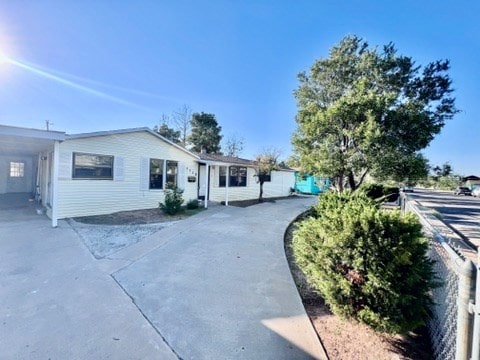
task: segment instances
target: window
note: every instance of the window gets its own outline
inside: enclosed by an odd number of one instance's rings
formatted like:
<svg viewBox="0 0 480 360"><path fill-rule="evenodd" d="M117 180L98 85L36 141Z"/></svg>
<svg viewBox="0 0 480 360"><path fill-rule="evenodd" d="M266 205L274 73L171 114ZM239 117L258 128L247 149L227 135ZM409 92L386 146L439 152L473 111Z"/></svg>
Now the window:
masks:
<svg viewBox="0 0 480 360"><path fill-rule="evenodd" d="M225 187L226 185L226 171L227 167L225 166L219 166L219 187Z"/></svg>
<svg viewBox="0 0 480 360"><path fill-rule="evenodd" d="M21 162L10 162L10 177L24 177L24 175L25 163Z"/></svg>
<svg viewBox="0 0 480 360"><path fill-rule="evenodd" d="M229 187L245 187L247 183L247 167L231 166L229 169ZM219 166L219 187L226 187L226 166Z"/></svg>
<svg viewBox="0 0 480 360"><path fill-rule="evenodd" d="M177 186L178 166L178 162L174 161L168 161L167 159L166 166L167 170L166 171L166 184L168 185Z"/></svg>
<svg viewBox="0 0 480 360"><path fill-rule="evenodd" d="M247 176L247 169L246 167L242 167L232 166L230 169L229 186L235 186L244 187L246 186Z"/></svg>
<svg viewBox="0 0 480 360"><path fill-rule="evenodd" d="M150 159L150 174L149 189L164 189L164 184L167 185L177 186L178 170L178 162L174 161L159 159Z"/></svg>
<svg viewBox="0 0 480 360"><path fill-rule="evenodd" d="M163 182L164 164L164 160L156 159L150 159L150 183L149 188L152 189L163 189Z"/></svg>
<svg viewBox="0 0 480 360"><path fill-rule="evenodd" d="M263 182L271 182L271 172L267 172L269 173L264 173L259 175L259 180L263 180Z"/></svg>
<svg viewBox="0 0 480 360"><path fill-rule="evenodd" d="M72 177L75 179L100 179L113 180L113 156L105 155L90 154L80 153L73 153L73 172Z"/></svg>
<svg viewBox="0 0 480 360"><path fill-rule="evenodd" d="M10 162L10 177L24 177L24 173L25 163L21 162Z"/></svg>

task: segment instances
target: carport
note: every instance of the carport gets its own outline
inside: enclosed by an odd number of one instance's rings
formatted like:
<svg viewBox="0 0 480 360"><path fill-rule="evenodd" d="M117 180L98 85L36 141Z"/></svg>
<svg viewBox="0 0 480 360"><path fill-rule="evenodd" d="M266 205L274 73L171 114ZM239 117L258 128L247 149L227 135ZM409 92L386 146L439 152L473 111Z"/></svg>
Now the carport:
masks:
<svg viewBox="0 0 480 360"><path fill-rule="evenodd" d="M23 199L22 194L30 194L36 201L47 209L47 215L51 218L53 227L57 227L57 188L59 161L59 143L65 139L65 132L23 128L4 125L0 125L0 195L4 200L3 208L8 207L10 203L13 208L17 205L12 199Z"/></svg>

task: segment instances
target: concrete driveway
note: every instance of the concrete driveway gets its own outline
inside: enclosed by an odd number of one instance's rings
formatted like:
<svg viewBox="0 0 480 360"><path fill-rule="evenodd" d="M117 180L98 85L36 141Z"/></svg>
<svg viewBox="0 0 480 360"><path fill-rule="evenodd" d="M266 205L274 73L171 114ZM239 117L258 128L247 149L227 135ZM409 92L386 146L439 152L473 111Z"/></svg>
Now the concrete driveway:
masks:
<svg viewBox="0 0 480 360"><path fill-rule="evenodd" d="M83 245L76 234L66 222L61 221L58 228L52 229L50 221L46 217L28 213L27 209L0 211L0 219L9 219L0 223L0 359L178 359L148 321L110 275L101 270L98 263Z"/></svg>
<svg viewBox="0 0 480 360"><path fill-rule="evenodd" d="M305 312L291 276L283 249L283 234L289 222L313 203L315 198L308 197L263 204L247 208L215 207L163 229L103 259L95 260L66 222L60 222L59 228L51 229L48 219L40 218L26 222L18 221L0 222L0 282L1 340L11 345L7 348L0 347L0 358L43 358L182 359L292 359L325 358L322 348Z"/></svg>

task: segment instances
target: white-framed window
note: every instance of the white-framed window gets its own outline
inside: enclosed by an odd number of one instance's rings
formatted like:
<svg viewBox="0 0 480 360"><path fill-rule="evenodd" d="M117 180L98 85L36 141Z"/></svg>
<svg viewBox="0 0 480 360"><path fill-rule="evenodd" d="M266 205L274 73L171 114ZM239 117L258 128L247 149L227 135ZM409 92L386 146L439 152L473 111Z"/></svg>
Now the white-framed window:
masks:
<svg viewBox="0 0 480 360"><path fill-rule="evenodd" d="M247 183L247 168L240 166L229 166L228 187L246 187ZM227 175L226 166L219 166L219 187L226 187Z"/></svg>
<svg viewBox="0 0 480 360"><path fill-rule="evenodd" d="M81 153L75 153L74 151L73 156L72 179L90 179L109 180L113 180L113 163L114 157L110 155L105 155Z"/></svg>
<svg viewBox="0 0 480 360"><path fill-rule="evenodd" d="M177 161L173 161L167 160L166 163L166 182L167 186L169 185L175 187L178 185L178 163Z"/></svg>
<svg viewBox="0 0 480 360"><path fill-rule="evenodd" d="M163 189L167 186L178 186L178 162L169 160L159 159L150 159L150 169L149 184L149 188L154 190Z"/></svg>
<svg viewBox="0 0 480 360"><path fill-rule="evenodd" d="M25 175L25 163L23 162L10 162L10 177L24 177Z"/></svg>
<svg viewBox="0 0 480 360"><path fill-rule="evenodd" d="M259 180L260 180L264 182L271 182L271 171L267 173L261 173L259 176L258 174Z"/></svg>
<svg viewBox="0 0 480 360"><path fill-rule="evenodd" d="M164 160L160 159L150 159L150 177L149 188L152 189L163 189L164 179L163 180L164 170Z"/></svg>

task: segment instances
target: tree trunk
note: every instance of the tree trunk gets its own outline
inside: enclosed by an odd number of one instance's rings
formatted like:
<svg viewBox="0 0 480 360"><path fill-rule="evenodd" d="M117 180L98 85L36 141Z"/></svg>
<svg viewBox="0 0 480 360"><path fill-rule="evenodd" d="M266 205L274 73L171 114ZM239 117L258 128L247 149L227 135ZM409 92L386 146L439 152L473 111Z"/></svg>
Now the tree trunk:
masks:
<svg viewBox="0 0 480 360"><path fill-rule="evenodd" d="M337 176L337 182L336 187L339 193L342 193L344 191L343 180L343 173Z"/></svg>
<svg viewBox="0 0 480 360"><path fill-rule="evenodd" d="M261 181L259 182L260 186L260 190L258 202L261 202L259 203L263 202L263 187L264 181Z"/></svg>
<svg viewBox="0 0 480 360"><path fill-rule="evenodd" d="M367 168L362 175L358 183L357 184L357 188L360 187L363 182L365 178L368 173L369 169Z"/></svg>
<svg viewBox="0 0 480 360"><path fill-rule="evenodd" d="M352 192L354 192L356 189L357 188L354 177L353 172L350 171L348 174L348 180L349 186Z"/></svg>

